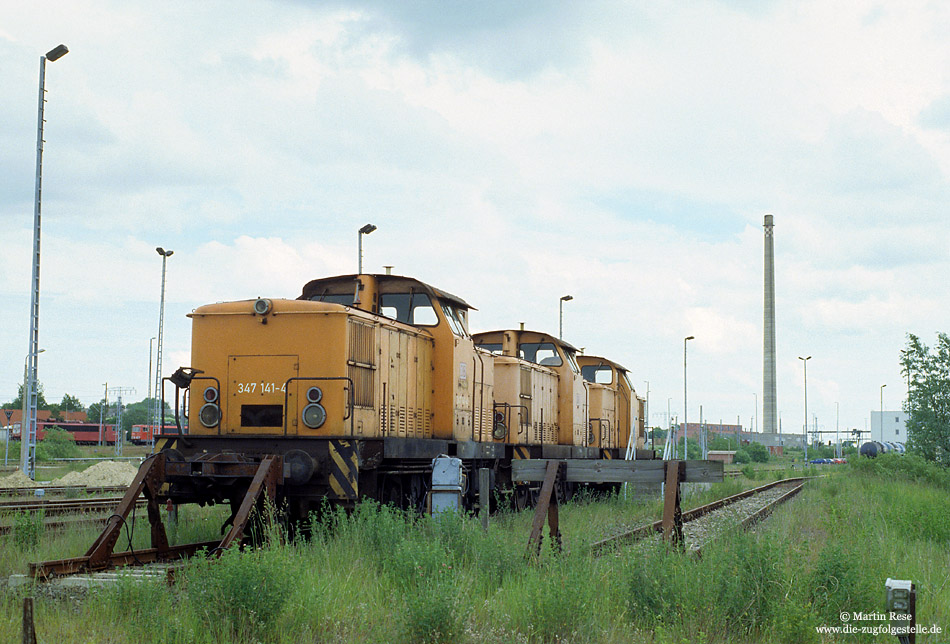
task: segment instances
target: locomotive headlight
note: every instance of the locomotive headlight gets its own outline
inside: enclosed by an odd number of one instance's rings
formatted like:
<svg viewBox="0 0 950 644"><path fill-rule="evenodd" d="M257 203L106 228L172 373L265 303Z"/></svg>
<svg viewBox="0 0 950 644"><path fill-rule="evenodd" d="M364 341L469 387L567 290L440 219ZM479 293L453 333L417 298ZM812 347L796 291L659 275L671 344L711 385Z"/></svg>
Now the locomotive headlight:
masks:
<svg viewBox="0 0 950 644"><path fill-rule="evenodd" d="M308 389L306 393L307 400L311 403L315 404L320 402L322 398L322 391L319 387L313 386Z"/></svg>
<svg viewBox="0 0 950 644"><path fill-rule="evenodd" d="M209 428L215 427L220 422L220 409L216 404L209 402L202 406L199 412L199 421L205 426Z"/></svg>
<svg viewBox="0 0 950 644"><path fill-rule="evenodd" d="M216 388L209 386L204 390L203 395L203 399L208 403L215 403L218 399L218 392Z"/></svg>
<svg viewBox="0 0 950 644"><path fill-rule="evenodd" d="M496 440L503 440L507 435L507 428L504 422L505 417L503 412L497 411L494 414L494 426L492 434Z"/></svg>
<svg viewBox="0 0 950 644"><path fill-rule="evenodd" d="M271 300L264 298L260 298L255 301L253 306L254 312L258 315L265 315L271 311L272 305Z"/></svg>
<svg viewBox="0 0 950 644"><path fill-rule="evenodd" d="M303 409L302 416L303 423L308 427L314 429L321 427L326 420L327 415L325 409L319 404L313 403L308 405Z"/></svg>

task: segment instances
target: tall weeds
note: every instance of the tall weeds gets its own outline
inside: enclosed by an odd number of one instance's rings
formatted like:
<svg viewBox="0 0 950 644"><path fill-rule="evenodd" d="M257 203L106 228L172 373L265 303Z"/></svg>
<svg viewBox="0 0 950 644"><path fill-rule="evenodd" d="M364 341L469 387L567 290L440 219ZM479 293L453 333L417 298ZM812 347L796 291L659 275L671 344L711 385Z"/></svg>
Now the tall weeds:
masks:
<svg viewBox="0 0 950 644"><path fill-rule="evenodd" d="M117 643L158 641L192 644L219 642L299 644L306 642L540 642L780 643L819 642L815 626L840 624L840 611L882 611L883 582L888 577L913 579L919 586L918 623L950 624L950 589L943 572L950 567L950 502L936 475L914 471L912 462L899 477L874 467L838 469L833 476L810 482L803 493L750 533L731 531L710 544L700 560L657 541L642 542L600 557L591 556L588 543L603 536L604 511L617 523L642 523L656 504L616 499L561 507L564 550L553 550L547 538L540 557L525 557L530 517L527 513L497 516L486 533L472 517L454 514L422 518L368 501L351 512L324 507L312 523L309 539L289 542L272 526L258 549L228 551L217 562L192 561L181 571L174 586L126 581L77 605L41 600L39 629L47 641L98 641L109 623L108 640ZM0 638L11 639L14 619L0 618ZM698 496L731 493L732 482Z"/></svg>

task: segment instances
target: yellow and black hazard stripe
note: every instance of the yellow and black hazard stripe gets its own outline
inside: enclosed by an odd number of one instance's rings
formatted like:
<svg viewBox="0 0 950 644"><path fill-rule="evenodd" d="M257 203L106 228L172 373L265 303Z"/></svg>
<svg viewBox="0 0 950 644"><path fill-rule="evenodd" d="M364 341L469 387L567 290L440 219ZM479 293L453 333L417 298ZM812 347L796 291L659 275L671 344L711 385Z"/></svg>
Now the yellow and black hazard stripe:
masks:
<svg viewBox="0 0 950 644"><path fill-rule="evenodd" d="M612 460L614 457L611 449L602 449L601 452L601 458L603 459Z"/></svg>
<svg viewBox="0 0 950 644"><path fill-rule="evenodd" d="M530 448L527 446L514 446L513 451L513 459L530 459Z"/></svg>
<svg viewBox="0 0 950 644"><path fill-rule="evenodd" d="M158 453L166 449L175 449L177 446L177 438L155 438L154 452Z"/></svg>
<svg viewBox="0 0 950 644"><path fill-rule="evenodd" d="M356 499L358 495L358 479L359 469L356 442L345 440L330 440L329 445L329 483L331 492L330 497L341 499Z"/></svg>

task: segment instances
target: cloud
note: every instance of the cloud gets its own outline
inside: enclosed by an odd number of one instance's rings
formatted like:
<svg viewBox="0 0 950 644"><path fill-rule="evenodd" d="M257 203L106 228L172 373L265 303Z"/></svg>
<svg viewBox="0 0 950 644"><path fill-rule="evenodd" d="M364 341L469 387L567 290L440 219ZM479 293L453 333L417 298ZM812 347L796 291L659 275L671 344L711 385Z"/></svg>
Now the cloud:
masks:
<svg viewBox="0 0 950 644"><path fill-rule="evenodd" d="M895 357L907 329L926 333L950 303L928 276L947 273L950 238L944 217L950 156L942 113L950 87L931 70L946 68L948 11L922 2L872 8L858 4L724 2L687 6L611 3L493 4L471 8L368 1L330 5L293 2L139 5L79 2L47 19L12 11L0 39L0 74L6 94L0 109L0 231L6 243L0 290L7 298L1 357L15 366L27 332L37 55L61 38L71 47L69 58L51 67L44 203L43 342L50 342L43 373L52 390L69 389L77 378L96 400L102 381L145 383L147 340L155 331L160 274L155 245L169 246L166 364L188 361L188 311L207 301L296 296L307 279L356 269L356 229L370 221L380 229L364 241L364 265L379 272L385 264L456 293L478 307L472 326L556 329L560 295L575 295L564 309L566 339L633 368L635 381L650 380L655 399L681 395L681 339L690 333L690 397L712 417L749 417L761 368L762 214L775 213L780 401L788 422L801 391L800 351L815 354L816 410L835 397L860 421L866 393L896 372ZM0 379L0 394L19 378Z"/></svg>
<svg viewBox="0 0 950 644"><path fill-rule="evenodd" d="M922 127L930 129L941 130L950 130L950 95L946 95L938 98L929 104L919 115L919 122Z"/></svg>

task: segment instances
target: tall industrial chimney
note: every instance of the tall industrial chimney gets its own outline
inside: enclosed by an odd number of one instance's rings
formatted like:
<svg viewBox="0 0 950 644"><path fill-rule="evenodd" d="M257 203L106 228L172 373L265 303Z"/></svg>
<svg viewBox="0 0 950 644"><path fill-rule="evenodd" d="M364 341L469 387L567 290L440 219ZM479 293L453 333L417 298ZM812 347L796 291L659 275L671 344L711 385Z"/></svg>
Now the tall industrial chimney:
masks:
<svg viewBox="0 0 950 644"><path fill-rule="evenodd" d="M764 218L764 313L763 348L763 433L776 433L778 428L777 419L775 328L774 256L773 233L773 215L767 214Z"/></svg>

